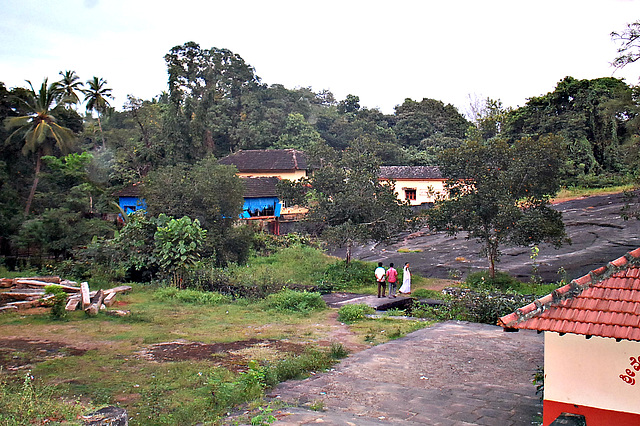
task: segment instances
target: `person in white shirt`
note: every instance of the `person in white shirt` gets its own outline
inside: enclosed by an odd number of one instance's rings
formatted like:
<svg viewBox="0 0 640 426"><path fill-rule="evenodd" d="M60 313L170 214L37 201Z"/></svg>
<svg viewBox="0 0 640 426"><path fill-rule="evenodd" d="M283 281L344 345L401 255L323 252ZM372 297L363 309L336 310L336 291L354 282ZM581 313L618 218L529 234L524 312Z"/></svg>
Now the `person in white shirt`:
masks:
<svg viewBox="0 0 640 426"><path fill-rule="evenodd" d="M399 290L399 293L406 294L411 294L411 275L409 267L409 263L408 262L404 264L403 273L403 281L402 285Z"/></svg>
<svg viewBox="0 0 640 426"><path fill-rule="evenodd" d="M386 272L383 266L382 262L378 262L378 266L375 270L375 272L374 272L378 288L378 298L386 296L385 295L385 288Z"/></svg>

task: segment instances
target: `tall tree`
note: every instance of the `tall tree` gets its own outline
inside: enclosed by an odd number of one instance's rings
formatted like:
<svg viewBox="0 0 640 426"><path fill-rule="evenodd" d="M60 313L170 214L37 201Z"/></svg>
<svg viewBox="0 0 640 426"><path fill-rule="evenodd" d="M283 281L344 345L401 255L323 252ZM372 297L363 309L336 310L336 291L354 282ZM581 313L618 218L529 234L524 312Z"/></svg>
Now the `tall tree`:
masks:
<svg viewBox="0 0 640 426"><path fill-rule="evenodd" d="M578 170L572 171L573 174L598 174L604 172L617 172L620 168L620 148L630 137L626 124L629 119L635 116L632 89L622 80L614 78L600 78L592 80L580 80L570 77L566 77L558 83L554 91L542 96L530 98L526 105L509 113L502 129L502 136L514 141L522 137L552 134L565 137L565 148L570 154L569 160L573 162Z"/></svg>
<svg viewBox="0 0 640 426"><path fill-rule="evenodd" d="M59 81L55 82L56 88L59 93L59 97L58 102L63 103L67 103L75 105L79 102L79 98L77 92L82 92L82 88L83 84L75 72L71 70L67 70L58 72L62 77Z"/></svg>
<svg viewBox="0 0 640 426"><path fill-rule="evenodd" d="M196 43L190 42L180 46L176 46L165 56L169 77L169 99L176 106L177 121L184 125L187 134L180 137L191 139L184 142L193 150L198 150L196 159L201 158L211 153L225 154L237 148L240 138L237 132L241 122L246 119L245 98L247 94L258 87L259 79L255 74L254 69L238 55L226 49L215 48L203 49Z"/></svg>
<svg viewBox="0 0 640 426"><path fill-rule="evenodd" d="M244 185L242 181L237 175L237 169L233 166L218 165L214 156L210 156L192 165L182 164L160 168L149 173L144 181L143 194L146 200L149 214L156 215L163 213L169 216L178 217L188 216L193 219L198 219L202 226L209 231L207 236L208 244L211 248L219 263L224 264L224 247L227 236L233 233L232 225L236 222L242 210Z"/></svg>
<svg viewBox="0 0 640 426"><path fill-rule="evenodd" d="M57 146L63 154L70 152L75 139L75 134L69 129L58 124L56 118L52 112L59 93L55 83L49 84L46 78L37 93L34 89L31 82L27 81L30 87L25 94L25 99L21 99L22 107L27 114L5 119L5 127L9 129L18 128L9 135L4 143L9 143L12 138L19 136L24 139L23 154L27 155L31 153L35 153L36 161L34 179L25 207L25 215L29 214L31 206L39 180L42 156L53 154L53 148Z"/></svg>
<svg viewBox="0 0 640 426"><path fill-rule="evenodd" d="M106 87L108 81L94 76L93 79L86 82L88 88L82 89L82 92L85 96L86 108L89 111L97 111L98 121L102 139L102 146L105 146L104 132L101 123L101 117L107 110L110 105L107 99L113 99L112 93L112 89Z"/></svg>
<svg viewBox="0 0 640 426"><path fill-rule="evenodd" d="M612 32L611 36L613 40L619 42L618 55L611 64L617 68L622 68L627 65L635 62L640 59L640 20L635 21L635 22L628 24L626 29L619 33L617 32Z"/></svg>
<svg viewBox="0 0 640 426"><path fill-rule="evenodd" d="M537 140L529 138L522 139L510 146L503 140L495 138L488 141L470 140L460 147L445 151L441 157L441 169L447 179L445 187L449 197L439 197L434 208L429 211L429 223L432 228L452 235L467 231L467 237L477 240L482 246L482 254L488 257L490 276L495 277L495 264L500 258L500 247L505 244L525 246L546 242L559 246L566 238L561 213L551 208L549 204L550 197L556 193L560 186L559 170L564 160L559 138L545 137Z"/></svg>

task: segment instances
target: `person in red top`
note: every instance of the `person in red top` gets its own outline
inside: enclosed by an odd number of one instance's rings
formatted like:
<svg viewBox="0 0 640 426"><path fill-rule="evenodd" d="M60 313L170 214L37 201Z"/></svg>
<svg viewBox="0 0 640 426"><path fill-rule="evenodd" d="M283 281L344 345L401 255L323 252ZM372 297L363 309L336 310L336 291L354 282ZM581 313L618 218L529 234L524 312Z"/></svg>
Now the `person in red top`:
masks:
<svg viewBox="0 0 640 426"><path fill-rule="evenodd" d="M396 298L396 289L398 272L396 270L393 263L390 263L390 268L386 271L386 275L388 284L388 295L391 299L391 297Z"/></svg>

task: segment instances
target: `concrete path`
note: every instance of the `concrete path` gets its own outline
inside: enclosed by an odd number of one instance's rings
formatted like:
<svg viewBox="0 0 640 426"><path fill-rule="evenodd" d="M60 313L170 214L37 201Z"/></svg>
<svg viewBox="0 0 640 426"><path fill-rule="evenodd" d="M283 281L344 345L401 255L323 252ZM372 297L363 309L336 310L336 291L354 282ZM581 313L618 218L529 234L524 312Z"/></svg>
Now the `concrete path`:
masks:
<svg viewBox="0 0 640 426"><path fill-rule="evenodd" d="M347 358L331 371L300 381L288 381L277 386L269 396L289 403L294 408L279 410L277 426L314 424L362 426L386 424L421 425L530 425L536 416L541 416L542 407L531 380L536 367L543 364L543 336L526 330L515 333L504 333L501 328L489 325L450 321L417 331L400 339L359 352ZM309 406L321 407L325 411L311 411Z"/></svg>

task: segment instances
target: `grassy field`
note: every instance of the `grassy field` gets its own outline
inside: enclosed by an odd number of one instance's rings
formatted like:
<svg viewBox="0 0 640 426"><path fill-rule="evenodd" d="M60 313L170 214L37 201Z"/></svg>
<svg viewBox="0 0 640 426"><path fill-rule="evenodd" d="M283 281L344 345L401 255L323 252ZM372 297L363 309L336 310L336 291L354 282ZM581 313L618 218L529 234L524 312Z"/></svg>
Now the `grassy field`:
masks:
<svg viewBox="0 0 640 426"><path fill-rule="evenodd" d="M101 313L91 318L79 311L71 313L63 320L52 320L48 309L40 308L0 315L0 425L39 424L75 424L78 415L112 404L127 408L132 425L219 424L223 418L239 404L251 408L260 408L265 390L282 380L327 368L347 352L359 350L397 338L429 324L425 322L388 319L369 319L350 325L338 322L336 309L306 307L298 311L272 307L281 306L270 301L203 297L194 291L183 293L180 301L173 290L129 282L134 290L118 297L115 308L132 312L129 316L118 318ZM315 250L305 248L296 250L287 249L269 258L254 258L248 266L236 267L235 274L253 279L314 284L326 279L325 270L337 261ZM416 288L442 284L416 277ZM357 286L358 291L373 294L376 289L372 283ZM362 264L362 271L372 274L373 266Z"/></svg>
<svg viewBox="0 0 640 426"><path fill-rule="evenodd" d="M587 196L607 195L614 194L635 189L635 184L628 184L613 187L599 188L562 188L557 195L553 198L552 202L559 202L569 200L574 198L589 197Z"/></svg>

